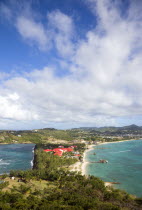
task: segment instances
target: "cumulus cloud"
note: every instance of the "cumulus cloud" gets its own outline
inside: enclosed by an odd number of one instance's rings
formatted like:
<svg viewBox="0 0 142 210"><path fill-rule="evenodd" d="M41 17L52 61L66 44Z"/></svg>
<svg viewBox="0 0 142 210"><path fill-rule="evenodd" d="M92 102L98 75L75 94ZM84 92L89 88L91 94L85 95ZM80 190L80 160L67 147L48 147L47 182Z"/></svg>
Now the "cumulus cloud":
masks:
<svg viewBox="0 0 142 210"><path fill-rule="evenodd" d="M71 18L72 17L70 17L67 15L58 10L54 11L50 13L47 14L47 17L50 25L54 27L54 28L58 30L58 32L62 33L62 34L67 36L70 37L72 36L73 32L73 22Z"/></svg>
<svg viewBox="0 0 142 210"><path fill-rule="evenodd" d="M97 113L97 109L93 115L94 109L94 104L87 92L86 88L89 83L84 83L84 88L82 88L82 82L79 83L72 78L72 77L60 79L55 77L51 69L47 68L41 70L36 70L29 75L30 80L23 78L18 77L8 80L5 84L8 90L3 97L1 101L3 104L4 109L1 113L3 118L9 118L19 120L40 120L43 124L56 123L60 123L66 125L71 122L76 125L81 122L84 123L88 122L93 124L94 119L100 124L107 121L114 122L114 120L109 117L99 116L95 116ZM13 94L9 94L10 90L12 92L17 91ZM91 91L91 85L90 88Z"/></svg>
<svg viewBox="0 0 142 210"><path fill-rule="evenodd" d="M18 93L13 93L11 94L7 94L7 96L0 96L0 118L8 119L21 120L32 120L30 119L36 120L38 118L37 115L38 114L32 113L32 110L26 110L26 109L22 107L22 103L20 103L20 99L18 95L16 94Z"/></svg>
<svg viewBox="0 0 142 210"><path fill-rule="evenodd" d="M61 77L56 75L56 70L48 67L41 69L34 70L25 76L12 78L3 83L7 91L4 96L0 100L2 104L0 107L6 107L5 110L1 110L1 118L8 118L22 120L36 120L47 125L60 125L63 127L73 127L79 125L116 125L118 117L126 117L138 115L142 115L142 87L141 83L142 73L141 69L142 63L142 50L141 46L142 42L141 38L142 30L141 17L137 13L137 18L133 17L133 10L136 11L136 4L134 8L131 3L124 17L121 13L121 7L116 4L116 1L104 0L88 0L91 10L98 21L92 30L86 32L86 39L79 39L75 44L73 40L75 26L72 18L57 10L47 14L47 18L48 28L33 19L27 19L21 15L17 20L17 28L21 35L27 39L34 40L38 45L41 50L48 42L48 33L54 35L50 40L53 46L63 58L58 62L62 63L69 73ZM8 110L11 106L11 111Z"/></svg>
<svg viewBox="0 0 142 210"><path fill-rule="evenodd" d="M65 57L70 56L73 54L74 50L74 45L72 41L73 40L74 32L74 24L72 18L58 10L52 12L47 15L49 26L53 33L53 41L58 52L61 56Z"/></svg>
<svg viewBox="0 0 142 210"><path fill-rule="evenodd" d="M16 27L17 30L21 36L29 45L36 46L39 50L44 51L48 51L54 49L56 49L57 53L62 57L66 57L66 58L73 55L75 46L74 46L73 42L75 35L75 28L74 23L72 17L71 17L64 13L59 10L51 11L52 12L47 12L47 16L44 17L44 21L45 23L43 24L41 16L33 11L31 1L28 3L21 2L19 5L17 1L14 1L14 3L5 4L1 3L0 4L1 17L5 18L7 20Z"/></svg>
<svg viewBox="0 0 142 210"><path fill-rule="evenodd" d="M38 23L31 19L27 18L23 16L21 16L17 18L16 26L19 32L24 39L31 41L36 42L39 47L41 50L45 50L47 47L48 42L48 38L45 30L42 24L40 23Z"/></svg>

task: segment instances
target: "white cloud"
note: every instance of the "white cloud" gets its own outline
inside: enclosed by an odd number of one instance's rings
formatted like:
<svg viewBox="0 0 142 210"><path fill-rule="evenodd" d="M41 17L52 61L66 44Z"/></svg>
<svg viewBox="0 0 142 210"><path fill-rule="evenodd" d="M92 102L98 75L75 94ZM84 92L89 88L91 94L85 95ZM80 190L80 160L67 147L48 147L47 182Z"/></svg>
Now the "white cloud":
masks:
<svg viewBox="0 0 142 210"><path fill-rule="evenodd" d="M59 54L64 57L70 56L73 54L74 50L74 45L72 42L72 41L74 34L74 24L72 18L58 10L52 12L47 15L49 27L53 34L53 41Z"/></svg>
<svg viewBox="0 0 142 210"><path fill-rule="evenodd" d="M17 77L7 80L4 84L6 91L2 97L0 107L6 107L0 110L1 118L9 118L15 120L36 120L42 124L53 125L57 124L65 127L79 125L113 125L117 123L117 118L120 117L142 115L142 87L141 83L142 73L141 69L142 65L142 39L141 41L142 27L139 17L133 19L133 7L130 5L127 17L121 16L120 11L114 1L95 0L91 0L91 8L93 12L98 14L98 24L94 29L86 33L86 38L78 41L76 44L72 41L73 39L75 27L72 18L58 11L51 12L48 16L48 28L33 19L28 19L22 16L18 18L17 27L22 36L30 40L34 40L41 50L48 42L48 33L54 35L51 39L55 48L62 57L59 61L62 66L67 69L70 74L61 77L57 76L54 69L48 67L38 70L34 70L25 76ZM69 59L71 62L67 62Z"/></svg>
<svg viewBox="0 0 142 210"><path fill-rule="evenodd" d="M71 37L73 33L73 31L74 25L72 20L71 17L70 17L67 15L58 10L54 11L50 13L47 14L47 16L49 23L51 26L52 27L54 28L64 35L70 36Z"/></svg>
<svg viewBox="0 0 142 210"><path fill-rule="evenodd" d="M47 47L48 42L48 38L45 30L42 24L40 23L38 23L31 19L29 19L23 16L21 16L17 18L16 26L19 32L24 39L28 39L27 40L36 42L39 47L41 50L45 50Z"/></svg>
<svg viewBox="0 0 142 210"><path fill-rule="evenodd" d="M11 2L10 0L9 4L0 3L0 7L1 15L4 19L8 20L12 25L14 25L21 36L30 46L35 46L41 51L48 51L55 48L59 55L66 58L73 55L75 49L74 48L73 40L75 36L75 28L73 20L73 18L64 13L59 10L52 11L47 13L47 17L45 17L44 22L43 24L43 17L39 14L38 14L32 9L32 5L31 1L27 3L23 2L22 1L19 5L17 1Z"/></svg>
<svg viewBox="0 0 142 210"><path fill-rule="evenodd" d="M37 22L34 17L30 16L30 17L25 14L17 16L16 25L16 27L18 31L23 38L28 41L29 44L33 43L41 50L47 51L48 50L55 46L58 53L60 55L64 57L70 56L73 54L74 50L74 43L73 45L72 40L74 33L74 26L72 18L58 10L47 14L47 24L45 25L40 21Z"/></svg>
<svg viewBox="0 0 142 210"><path fill-rule="evenodd" d="M8 119L21 120L29 120L34 119L32 120L37 120L38 116L31 110L26 109L22 107L22 103L20 103L20 99L16 92L12 94L7 94L7 96L0 96L0 118Z"/></svg>

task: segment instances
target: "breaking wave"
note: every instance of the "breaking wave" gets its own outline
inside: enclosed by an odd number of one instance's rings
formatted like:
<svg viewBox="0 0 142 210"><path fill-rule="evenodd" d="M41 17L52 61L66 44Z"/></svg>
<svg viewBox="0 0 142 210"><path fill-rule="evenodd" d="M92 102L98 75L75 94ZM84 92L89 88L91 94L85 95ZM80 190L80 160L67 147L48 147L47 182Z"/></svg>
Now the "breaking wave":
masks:
<svg viewBox="0 0 142 210"><path fill-rule="evenodd" d="M115 153L128 152L132 150L124 150L124 151L112 152L110 153Z"/></svg>

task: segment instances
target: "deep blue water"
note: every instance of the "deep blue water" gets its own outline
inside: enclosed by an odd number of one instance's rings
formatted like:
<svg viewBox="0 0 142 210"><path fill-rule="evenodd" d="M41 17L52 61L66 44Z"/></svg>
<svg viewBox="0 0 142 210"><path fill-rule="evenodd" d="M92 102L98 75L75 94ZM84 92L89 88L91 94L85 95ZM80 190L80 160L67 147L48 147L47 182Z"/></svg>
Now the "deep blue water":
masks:
<svg viewBox="0 0 142 210"><path fill-rule="evenodd" d="M23 170L30 169L32 166L32 162L34 154L33 151L35 145L33 144L12 144L2 145L1 143L0 148L0 174L5 173L11 172L9 171L12 170L16 170L14 169Z"/></svg>
<svg viewBox="0 0 142 210"><path fill-rule="evenodd" d="M104 181L113 182L111 181L120 182L120 184L116 185L114 185L114 187L125 190L131 194L141 197L142 197L142 140L136 140L134 141L130 141L114 143L104 144L96 146L91 150L86 153L86 155L85 159L88 161L97 161L101 159L105 159L108 160L108 164L95 163L91 163L87 164L86 169L86 174L94 175L95 176L99 177ZM95 151L96 155L93 154Z"/></svg>

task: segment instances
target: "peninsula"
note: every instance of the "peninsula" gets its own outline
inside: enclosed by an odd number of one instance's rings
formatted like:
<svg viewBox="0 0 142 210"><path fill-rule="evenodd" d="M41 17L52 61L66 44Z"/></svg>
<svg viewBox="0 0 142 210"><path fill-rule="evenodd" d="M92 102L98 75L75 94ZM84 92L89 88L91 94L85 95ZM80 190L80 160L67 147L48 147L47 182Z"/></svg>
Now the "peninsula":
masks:
<svg viewBox="0 0 142 210"><path fill-rule="evenodd" d="M100 179L93 176L85 176L85 151L92 148L93 145L104 142L109 137L98 135L92 135L90 131L83 131L74 129L72 130L40 129L39 130L25 131L1 131L1 137L3 136L1 143L19 143L31 142L36 144L34 154L34 163L33 168L25 171L21 170L17 170L11 171L9 175L5 174L1 175L1 182L0 186L1 192L0 196L1 200L0 207L3 209L56 209L54 208L61 209L99 209L103 210L108 209L134 209L138 210L142 208L142 204L140 199L128 194L127 192L112 188L106 184ZM110 138L113 141L118 141L117 136L115 140ZM9 142L8 141L8 137L10 137Z"/></svg>

